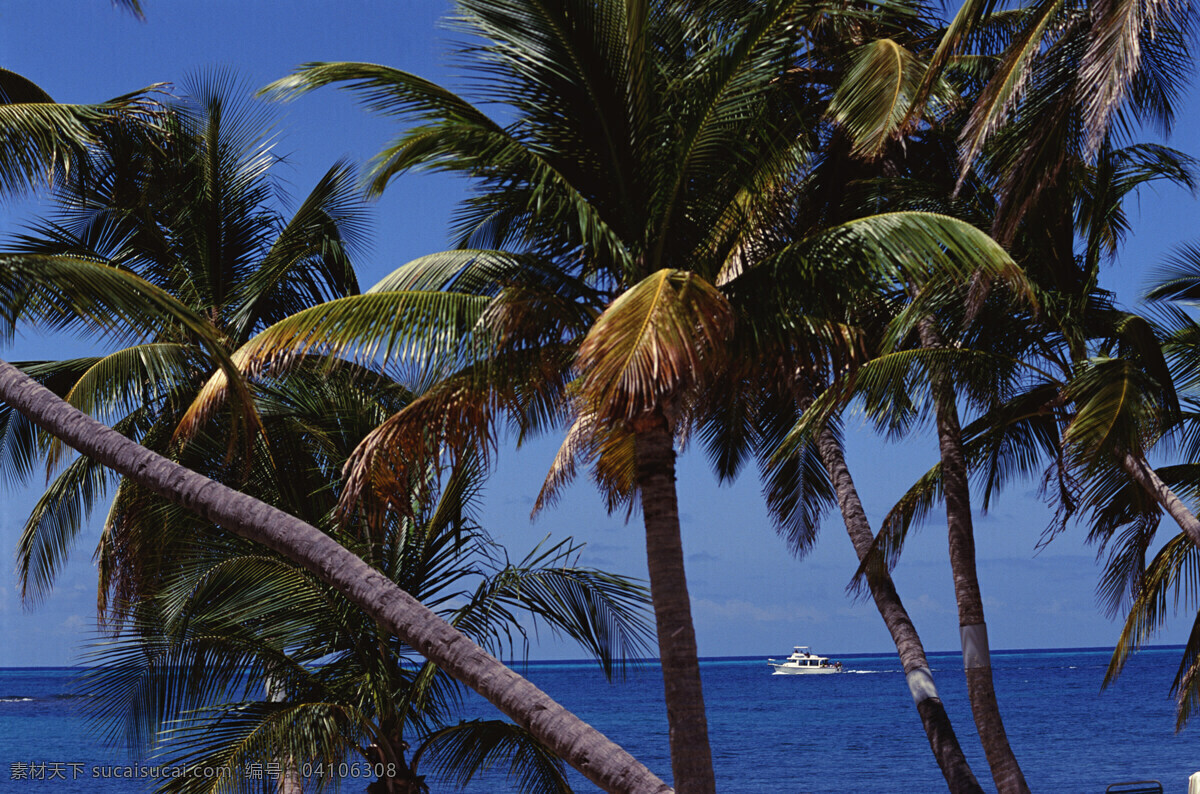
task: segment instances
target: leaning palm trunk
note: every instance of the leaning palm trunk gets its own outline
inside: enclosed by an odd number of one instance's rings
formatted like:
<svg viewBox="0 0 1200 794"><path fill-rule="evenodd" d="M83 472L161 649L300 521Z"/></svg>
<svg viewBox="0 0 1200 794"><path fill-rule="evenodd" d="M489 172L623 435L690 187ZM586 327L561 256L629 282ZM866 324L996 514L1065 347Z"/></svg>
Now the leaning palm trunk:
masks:
<svg viewBox="0 0 1200 794"><path fill-rule="evenodd" d="M0 361L0 399L70 446L155 493L236 534L281 553L338 590L405 643L480 694L601 788L609 792L664 793L672 789L634 758L471 641L354 554L312 526L265 503L224 486L157 455L75 409L7 363Z"/></svg>
<svg viewBox="0 0 1200 794"><path fill-rule="evenodd" d="M931 374L947 516L950 561L954 580L968 693L977 730L988 760L993 780L1000 794L1028 794L1029 789L1008 740L995 695L982 599L977 576L969 486L962 436L953 389L945 373L935 370ZM941 339L930 320L920 325L921 345L928 349L941 347Z"/></svg>
<svg viewBox="0 0 1200 794"><path fill-rule="evenodd" d="M1195 515L1160 477L1142 456L1127 452L1119 460L1122 466L1134 479L1177 524L1193 543L1200 549L1200 522Z"/></svg>
<svg viewBox="0 0 1200 794"><path fill-rule="evenodd" d="M635 426L637 478L645 527L650 589L655 616L669 727L669 738L674 783L679 794L714 794L715 786L694 631L686 582L677 502L673 437L667 420L661 412L654 412Z"/></svg>
<svg viewBox="0 0 1200 794"><path fill-rule="evenodd" d="M922 643L887 571L868 569L866 576L871 595L892 637L904 670L918 712L934 755L952 794L982 794L982 790L966 759L936 688ZM873 537L866 514L845 461L841 445L828 429L823 429L817 437L817 448L833 484L844 522L860 563L865 560L873 545Z"/></svg>

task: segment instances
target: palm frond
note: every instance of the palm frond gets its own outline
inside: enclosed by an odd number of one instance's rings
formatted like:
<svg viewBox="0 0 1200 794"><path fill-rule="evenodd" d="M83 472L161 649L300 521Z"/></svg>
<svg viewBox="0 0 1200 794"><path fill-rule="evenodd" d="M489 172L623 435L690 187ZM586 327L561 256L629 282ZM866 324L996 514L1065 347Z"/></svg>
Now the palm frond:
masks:
<svg viewBox="0 0 1200 794"><path fill-rule="evenodd" d="M960 183L986 141L1005 121L1012 108L1020 99L1035 58L1044 47L1046 34L1060 14L1064 0L1040 0L1032 10L1023 29L1009 46L997 70L982 93L961 133L963 152L961 159Z"/></svg>
<svg viewBox="0 0 1200 794"><path fill-rule="evenodd" d="M363 209L353 185L353 170L347 163L338 163L328 170L277 236L260 264L239 287L238 308L234 314L233 321L239 340L314 304L358 293L359 289L351 261L352 250L358 240L363 222Z"/></svg>
<svg viewBox="0 0 1200 794"><path fill-rule="evenodd" d="M1064 432L1064 441L1086 467L1095 467L1102 454L1138 453L1147 447L1163 410L1153 399L1153 383L1141 370L1125 359L1097 359L1076 376L1068 386L1067 394L1077 406L1075 414Z"/></svg>
<svg viewBox="0 0 1200 794"><path fill-rule="evenodd" d="M458 611L453 624L466 632L463 616L475 612L489 622L494 621L500 610L518 609L571 638L597 660L608 678L623 670L627 660L644 654L652 646L646 611L649 593L645 586L628 578L574 565L579 549L570 538L547 547L536 547L522 560L506 567L480 585L469 604Z"/></svg>
<svg viewBox="0 0 1200 794"><path fill-rule="evenodd" d="M350 357L365 365L386 367L393 360L409 370L410 381L419 388L471 357L470 332L490 301L485 297L444 292L370 292L336 300L303 310L258 333L230 357L240 373L244 371L252 378L281 373L311 354L342 358ZM226 398L229 379L224 369L211 375L180 422L179 437L191 435Z"/></svg>
<svg viewBox="0 0 1200 794"><path fill-rule="evenodd" d="M507 763L507 777L520 791L532 794L567 794L571 792L562 762L544 748L523 728L508 722L475 720L444 728L431 734L416 750L413 762L414 768L422 761L429 774L447 778L460 787L464 787L479 773Z"/></svg>
<svg viewBox="0 0 1200 794"><path fill-rule="evenodd" d="M831 119L845 129L854 145L854 155L870 159L880 156L889 142L903 134L905 121L913 115L913 103L925 81L926 67L912 52L891 39L879 39L856 49L850 56L850 65L843 79L839 84L827 111ZM953 101L953 96L948 86L934 82L932 95L942 102Z"/></svg>
<svg viewBox="0 0 1200 794"><path fill-rule="evenodd" d="M581 373L580 399L602 418L632 419L672 399L716 365L712 358L723 349L723 340L734 317L726 300L714 287L692 273L663 269L623 293L596 320L580 348L575 368Z"/></svg>
<svg viewBox="0 0 1200 794"><path fill-rule="evenodd" d="M1091 24L1088 47L1080 66L1080 89L1088 151L1096 153L1107 133L1110 117L1128 92L1141 63L1143 40L1153 40L1159 23L1169 23L1171 17L1181 16L1194 22L1195 11L1186 5L1164 0L1148 0L1144 2L1129 2L1121 0L1101 0L1090 8Z"/></svg>
<svg viewBox="0 0 1200 794"><path fill-rule="evenodd" d="M1164 545L1146 569L1136 598L1131 606L1105 675L1104 686L1111 685L1120 674L1131 652L1140 647L1159 631L1171 613L1183 605L1190 610L1200 602L1200 551L1185 534L1181 533ZM1172 685L1172 692L1178 697L1177 730L1183 727L1197 706L1196 660L1200 649L1200 636L1195 625L1185 647L1178 673Z"/></svg>
<svg viewBox="0 0 1200 794"><path fill-rule="evenodd" d="M53 480L39 498L26 521L17 544L18 576L21 586L21 597L28 605L36 604L49 593L77 538L92 510L118 479L110 470L86 457L78 457Z"/></svg>
<svg viewBox="0 0 1200 794"><path fill-rule="evenodd" d="M47 94L29 80L7 70L0 70L0 184L6 192L18 192L51 183L56 172L67 171L86 156L86 147L96 140L96 127L113 122L119 113L145 118L147 110L143 97L155 87L113 99L105 104L83 105L54 103Z"/></svg>
<svg viewBox="0 0 1200 794"><path fill-rule="evenodd" d="M127 271L96 262L68 257L24 255L0 255L0 313L4 321L3 333L12 334L18 321L25 320L55 328L79 321L99 333L119 339L159 336L165 325L177 327L197 339L231 385L238 415L256 430L261 429L245 382L225 347L223 337L207 320L167 292Z"/></svg>

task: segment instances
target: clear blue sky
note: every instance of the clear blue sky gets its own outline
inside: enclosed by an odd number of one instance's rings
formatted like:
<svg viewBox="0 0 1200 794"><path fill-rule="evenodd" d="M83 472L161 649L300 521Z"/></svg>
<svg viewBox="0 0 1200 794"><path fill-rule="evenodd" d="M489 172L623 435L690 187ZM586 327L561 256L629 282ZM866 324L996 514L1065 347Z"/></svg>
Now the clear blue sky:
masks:
<svg viewBox="0 0 1200 794"><path fill-rule="evenodd" d="M7 0L0 9L0 65L35 80L60 102L94 102L153 83L179 81L198 70L215 66L233 68L251 89L260 87L307 60L358 60L388 64L443 81L453 81L447 55L451 36L439 22L450 6L440 0L342 0L338 2L242 0L146 0L146 23L110 8L105 0ZM694 613L701 655L779 654L798 642L832 653L889 652L894 649L872 604L851 602L843 591L856 563L839 517L827 517L817 549L803 561L794 560L769 525L752 471L733 487L719 487L701 456L692 452L680 459L680 501ZM1077 527L1037 554L1035 546L1050 516L1031 483L1011 488L990 514L977 519L979 568L993 648L1100 646L1111 644L1119 629L1095 607L1096 558ZM484 522L517 558L548 534L587 542L582 563L645 577L640 521L608 516L585 478L571 488L558 507L530 521L529 510L560 439L549 437L501 454L486 493ZM94 628L95 574L90 557L98 536L98 520L82 539L55 592L32 612L21 607L11 563L0 566L0 666L69 664ZM339 156L365 160L377 151L395 127L360 111L348 97L327 89L278 109L281 138L276 151L287 154L296 195L302 195ZM375 208L373 246L359 267L365 286L414 256L445 248L448 215L463 186L441 177L411 176L395 183ZM897 585L929 650L957 649L957 620L942 523L933 520L916 535L896 572ZM1142 196L1134 240L1109 277L1125 301L1135 299L1147 271L1174 244L1195 235L1197 203L1182 190L1166 189ZM889 445L860 430L851 434L848 457L872 519L876 524L896 497L933 462L937 447L929 436ZM0 548L10 555L35 495L32 491L6 494L0 510ZM63 355L59 341L22 337L0 357L19 360ZM1198 156L1195 90L1173 144ZM30 209L17 204L0 213L0 235L11 234ZM577 657L575 649L544 641L533 657ZM1191 623L1187 616L1173 621L1161 642L1182 642Z"/></svg>

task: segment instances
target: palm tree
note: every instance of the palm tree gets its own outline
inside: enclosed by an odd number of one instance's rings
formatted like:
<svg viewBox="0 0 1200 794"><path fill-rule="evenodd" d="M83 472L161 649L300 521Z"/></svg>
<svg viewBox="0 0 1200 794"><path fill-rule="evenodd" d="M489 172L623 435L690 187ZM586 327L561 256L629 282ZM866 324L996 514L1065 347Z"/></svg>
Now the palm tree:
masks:
<svg viewBox="0 0 1200 794"><path fill-rule="evenodd" d="M857 46L841 55L847 67L836 85L827 111L834 128L812 181L823 189L815 194L809 215L841 222L885 209L934 209L979 225L980 209L988 205L975 177L968 181L960 196L953 179L955 169L953 139L963 97L972 90L970 68L930 69L932 32L910 24L877 31L858 31ZM950 554L964 644L964 659L973 714L999 790L1026 791L1021 771L1007 741L992 687L981 596L976 575L969 491L959 443L958 411L953 376L934 365L928 371L942 463L940 481L946 498ZM919 359L930 365L946 346L937 323L947 301L987 291L991 278L976 274L968 287L956 280L889 285L891 296L874 300L877 324L893 317L896 325L881 337L884 351L917 343L933 353ZM818 439L839 398L848 394L840 387L828 390L813 418L803 421L784 448L795 450L802 439L816 448L830 471L838 471L846 489L851 485L833 438ZM893 432L912 422L911 376L904 377L908 389L892 389L883 399ZM872 371L839 364L828 368L845 385ZM865 549L860 555L871 589L882 583L883 569L868 562ZM818 376L809 395L824 391L827 378ZM915 321L917 305L930 306L930 314ZM1016 291L1028 293L1028 285L1017 278ZM843 492L839 503L850 506L855 501ZM978 785L960 772L958 778L967 786ZM863 315L865 308L850 307Z"/></svg>
<svg viewBox="0 0 1200 794"><path fill-rule="evenodd" d="M952 198L978 190L980 180L994 205L987 213L993 236L1013 249L1018 261L1058 269L1047 274L1062 282L1076 280L1072 252L1070 174L1077 164L1094 158L1106 140L1108 128L1129 129L1133 120L1154 119L1169 126L1176 94L1171 77L1187 59L1185 31L1192 25L1194 9L1112 2L1083 5L1048 2L994 15L992 2L965 2L933 51L912 52L890 43L902 55L886 61L900 66L866 68L849 98L867 104L884 95L883 107L900 107L879 123L851 129L857 149L887 160L883 144L894 139L920 142L938 129L958 135L958 178ZM997 786L1002 791L1027 791L1022 773L1007 741L992 687L982 603L974 570L974 546L968 473L953 374L930 370L941 460L938 481L946 502L952 560L972 705ZM937 357L953 351L957 330L930 317L920 328L920 344ZM970 99L969 114L944 114L944 81L954 83ZM967 309L958 316L971 318L989 294L987 280L979 279L972 290L960 293ZM1034 250L1059 249L1050 259L1025 256L1031 243ZM934 174L929 184L942 184L945 174ZM887 93L879 94L879 82L887 82ZM1036 218L1036 224L1022 224L1025 217Z"/></svg>
<svg viewBox="0 0 1200 794"><path fill-rule="evenodd" d="M413 75L369 64L311 64L270 89L286 96L344 82L378 112L401 115L419 123L380 153L369 184L378 193L396 175L418 166L460 172L478 179L479 192L464 205L456 226L463 251L427 259L387 277L363 301L351 299L302 314L267 331L236 354L239 361L261 372L287 366L285 351L328 350L339 354L362 345L373 355L382 335L390 335L386 350L402 359L431 340L439 346L419 359L424 377L443 376L440 386L374 433L357 457L347 493L381 501L409 480L414 461L396 454L436 426L453 447L491 445L494 417L508 412L522 434L568 420L572 425L544 494L548 500L581 461L590 462L611 506L641 503L665 686L675 780L684 792L714 789L682 556L674 481L674 438L684 435L711 373L721 370L725 336L737 331L727 296L754 250L743 246L768 203L759 199L790 181L804 161L816 128L785 89L784 75L803 33L795 21L812 9L796 2L722 6L718 2L692 14L665 3L571 2L552 7L526 3L460 2L460 24L484 44L463 52L485 80L485 100L504 102L509 125L494 121L467 100ZM931 261L959 266L985 258L989 268L1003 269L1008 261L981 234L949 219L902 213L846 224L777 249L771 256L805 275L849 256L863 269L922 271ZM199 419L222 398L220 376L196 404ZM448 290L439 293L439 314L425 289Z"/></svg>
<svg viewBox="0 0 1200 794"><path fill-rule="evenodd" d="M316 528L277 509L173 463L78 411L8 363L0 363L0 399L61 441L153 493L200 515L203 519L279 553L313 573L370 615L385 629L459 681L474 689L598 786L613 792L668 792L672 790L628 754L494 658L363 561ZM19 272L18 278L29 278L28 272Z"/></svg>
<svg viewBox="0 0 1200 794"><path fill-rule="evenodd" d="M122 731L136 753L154 749L157 762L229 769L288 767L296 779L323 784L311 769L336 769L348 758L377 779L367 790L407 794L427 790L422 772L465 779L508 758L510 779L522 780L522 790L569 791L561 763L524 729L499 719L451 723L457 692L452 678L382 631L376 622L310 573L244 540L193 530L189 538L180 532L177 558L184 560L153 596L143 600L125 632L96 646L90 660L96 669L82 682L94 699L94 715L112 737ZM476 476L449 480L433 503L376 541L340 529L330 533L367 559L391 581L438 612L450 624L497 651L527 644L523 615L575 639L612 674L627 653L644 650L648 632L639 615L646 603L644 591L626 579L572 565L577 548L569 540L534 551L515 563L469 517L478 484ZM307 388L296 395L297 419L320 423L312 409L341 410L336 388L315 399ZM163 791L207 791L227 784L226 780L178 779L164 783ZM168 516L192 528L196 521L177 507ZM257 786L253 778L241 778L241 787Z"/></svg>
<svg viewBox="0 0 1200 794"><path fill-rule="evenodd" d="M866 576L866 588L893 638L930 746L952 792L981 791L960 746L938 693L921 641L886 568L869 563L874 537L845 457L836 415L825 418L802 443L785 443L785 437L803 413L840 373L854 372L879 342L883 321L894 313L896 282L864 272L839 280L833 268L816 276L851 285L834 291L819 283L802 283L778 269L766 267L745 275L731 290L740 321L754 330L731 341L727 367L712 388L713 395L700 418L698 430L722 479L734 479L751 453L758 455L767 505L777 530L799 558L814 545L822 514L835 503ZM821 206L820 189L785 192L764 239L791 240L821 229L821 215L838 209ZM819 186L825 183L825 171L843 168L836 151L820 162L809 179Z"/></svg>
<svg viewBox="0 0 1200 794"><path fill-rule="evenodd" d="M1165 624L1170 614L1197 608L1197 614L1170 690L1178 700L1176 730L1182 729L1200 704L1200 608L1194 597L1196 561L1200 556L1200 520L1196 518L1195 381L1196 324L1187 308L1194 303L1198 255L1194 246L1185 244L1159 272L1148 296L1159 316L1152 339L1161 342L1168 361L1160 362L1169 372L1138 373L1127 354L1108 365L1125 364L1132 397L1114 425L1118 442L1105 444L1096 456L1111 463L1097 472L1084 495L1094 517L1091 537L1108 559L1098 591L1111 616L1127 612L1105 679L1106 686L1120 675L1130 653L1151 639ZM1181 530L1146 561L1165 512ZM1147 459L1164 446L1179 462L1153 468ZM1104 389L1093 387L1092 402L1103 406Z"/></svg>
<svg viewBox="0 0 1200 794"><path fill-rule="evenodd" d="M1139 144L1119 149L1104 146L1092 166L1077 160L1068 174L1070 190L1080 198L1075 208L1061 208L1067 218L1039 216L1039 223L1014 238L1014 253L1030 264L1029 277L1037 282L1041 314L1037 317L1015 316L1003 303L977 309L975 321L988 331L964 343L1009 372L1007 394L989 388L991 404L961 433L963 460L984 486L984 506L1011 476L1035 473L1043 464L1047 497L1060 508L1048 536L1054 536L1078 510L1092 513L1091 539L1105 549L1120 531L1101 589L1114 612L1119 607L1122 593L1139 579L1130 566L1142 558L1161 509L1184 506L1145 460L1150 445L1168 428L1177 409L1171 375L1161 353L1157 333L1146 320L1115 307L1112 296L1098 286L1101 265L1115 254L1128 228L1123 203L1139 186L1163 178L1192 185L1190 159L1165 147ZM886 520L877 546L894 559L914 518L927 512L934 498L946 485L944 462L934 467L900 502ZM1046 235L1043 230L1066 223L1067 235ZM1082 255L1074 254L1075 241L1082 241Z"/></svg>
<svg viewBox="0 0 1200 794"><path fill-rule="evenodd" d="M151 284L186 307L196 326L142 316L133 305L122 316L129 324L114 326L112 316L57 316L51 322L95 328L126 344L106 354L57 362L28 362L24 368L82 410L107 418L123 432L195 468L224 479L238 476L220 456L204 458L211 449L187 450L172 442L178 419L216 361L257 330L303 306L358 291L350 256L362 219L349 169L341 163L330 170L288 220L268 206L273 190L269 169L274 162L259 119L241 111L227 99L228 89L220 76L197 85L194 107L182 104L160 111L154 125L110 124L100 130L90 157L79 161L58 195L59 209L52 219L39 222L10 247L10 253L56 262L58 282L84 292L98 264L130 276L130 284ZM82 457L67 465L57 440L36 434L7 408L3 413L5 465L19 475L28 475L39 456L57 473L28 520L18 549L24 593L33 598L48 588L88 513L111 487L117 491L97 553L102 574L100 604L133 603L140 587L153 579L151 547L166 548L170 538L145 531L142 516L153 513L135 491L116 482L97 464ZM268 481L257 493L275 493L312 521L320 517L320 502L293 497L301 491L318 492L318 482L300 482L250 437L241 452ZM58 311L43 295L26 294L9 301L10 310L31 315L55 315ZM402 395L377 381L384 416L401 404ZM267 436L271 435L250 406L252 422ZM207 431L228 439L228 432L212 426Z"/></svg>
<svg viewBox="0 0 1200 794"><path fill-rule="evenodd" d="M225 478L323 519L336 466L320 443L311 445L300 471L320 482L282 476L264 441L285 439L296 417L263 412L271 390L240 402L252 432L241 448L262 465L233 466L220 449L229 434L173 442L178 416L212 364L231 366L227 346L276 318L316 300L355 289L345 245L357 206L347 191L347 168L335 167L289 222L261 205L268 192L263 176L273 160L258 144L253 124L238 124L218 90L212 90L198 116L177 108L152 129L115 128L105 131L105 149L82 170L59 220L42 225L5 259L4 302L7 318L81 325L140 343L95 360L33 364L26 368L90 409L117 415L121 431ZM278 536L286 549L325 547L316 557L300 555L308 565L362 601L367 593L383 597L391 611L372 601L366 608L387 627L435 659L452 661L448 671L476 687L594 780L614 790L663 790L646 769L428 612L414 611L416 602L333 542L295 518L285 517L301 534ZM147 487L146 467L159 465L203 490L214 483L158 458L123 437L108 441L140 463L117 472L135 475L119 483L101 550L107 571L101 586L117 618L136 619L138 603L176 570L169 533L154 499L165 490L192 507L205 500L158 482ZM80 523L110 478L101 467L117 458L101 454L74 461L50 487L27 527L24 560L32 595L49 585ZM312 395L319 385L342 381L361 422L372 416L361 407L396 409L409 393L374 376L345 377L353 367L317 368L307 364L294 384ZM27 473L38 454L61 455L58 437L37 439L35 427L12 412L32 409L13 396L4 416L6 452L17 473ZM240 494L242 516L230 525L230 513L210 513L215 525L236 527L265 505ZM87 454L100 448L93 422L91 442L69 441ZM343 438L360 438L370 427L337 426ZM45 391L33 400L69 416ZM341 559L341 579L323 567ZM412 615L426 627L413 633ZM296 451L283 445L274 454Z"/></svg>

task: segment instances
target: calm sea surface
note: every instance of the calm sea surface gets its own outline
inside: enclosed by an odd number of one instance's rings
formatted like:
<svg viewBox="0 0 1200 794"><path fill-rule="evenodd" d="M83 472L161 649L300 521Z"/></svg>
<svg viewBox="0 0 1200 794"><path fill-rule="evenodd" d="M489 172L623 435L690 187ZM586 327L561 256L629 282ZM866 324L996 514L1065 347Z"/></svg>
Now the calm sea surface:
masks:
<svg viewBox="0 0 1200 794"><path fill-rule="evenodd" d="M762 657L706 660L702 665L718 788L730 794L825 792L933 792L945 790L894 656L839 657L849 672L832 676L773 676ZM1169 687L1179 660L1179 648L1157 648L1137 654L1116 686L1099 691L1109 651L1081 649L996 652L994 656L996 687L1010 738L1033 792L1101 792L1112 782L1151 778L1162 781L1167 794L1186 792L1188 775L1200 770L1200 720L1176 735ZM105 747L80 712L80 699L69 694L75 671L61 668L0 669L0 791L133 792L146 790L145 783L103 777L127 762L123 753ZM610 686L594 666L575 661L528 664L527 675L554 697L622 745L663 777L670 776L658 669L646 666ZM972 726L958 654L935 654L931 658L937 683L972 766L989 790L986 763ZM505 792L502 778L481 781L468 792ZM482 702L468 702L465 716L491 716ZM22 779L43 763L45 780ZM345 791L362 791L362 782L346 781ZM577 778L579 792L594 789Z"/></svg>

